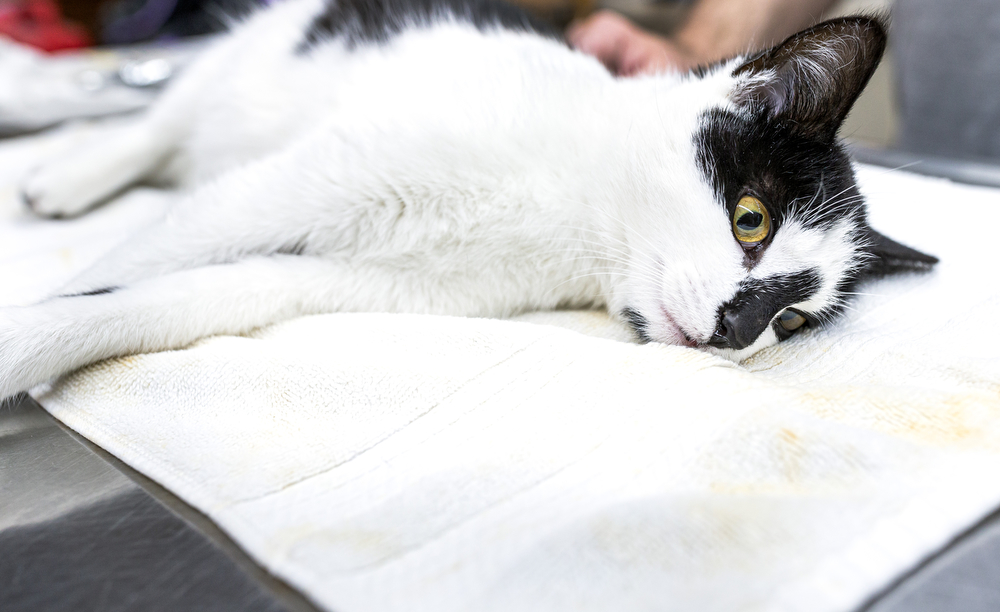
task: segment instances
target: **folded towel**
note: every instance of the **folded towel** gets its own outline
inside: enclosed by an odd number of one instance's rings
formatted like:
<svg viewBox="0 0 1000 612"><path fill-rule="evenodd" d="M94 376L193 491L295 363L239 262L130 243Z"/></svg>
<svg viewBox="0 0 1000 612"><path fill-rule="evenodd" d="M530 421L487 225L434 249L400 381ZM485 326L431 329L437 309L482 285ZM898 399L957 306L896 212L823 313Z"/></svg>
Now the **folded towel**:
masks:
<svg viewBox="0 0 1000 612"><path fill-rule="evenodd" d="M330 610L519 610L835 611L852 608L1000 504L1000 363L993 315L1000 310L1000 290L990 263L1000 192L863 167L859 175L872 203L872 224L890 235L942 257L936 272L867 283L845 319L826 329L810 331L737 365L687 347L631 344L627 331L600 312L535 313L510 321L385 314L334 314L299 318L239 337L211 337L182 350L109 360L33 391L50 413L210 516L260 563ZM166 203L163 196L146 190L76 221L43 223L13 212L0 228L0 259L10 283L0 301L26 301L69 276Z"/></svg>

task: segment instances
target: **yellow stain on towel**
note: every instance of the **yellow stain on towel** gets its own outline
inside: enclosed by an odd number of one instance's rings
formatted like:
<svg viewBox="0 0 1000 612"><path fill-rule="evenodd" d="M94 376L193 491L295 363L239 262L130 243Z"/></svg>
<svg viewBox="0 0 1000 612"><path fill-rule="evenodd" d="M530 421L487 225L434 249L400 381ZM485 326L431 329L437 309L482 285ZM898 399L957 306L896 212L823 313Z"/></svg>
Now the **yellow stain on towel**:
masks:
<svg viewBox="0 0 1000 612"><path fill-rule="evenodd" d="M958 392L862 386L849 386L835 389L830 388L804 393L800 396L805 409L816 416L846 424L901 437L922 444L994 451L1000 451L1000 394L978 389L968 389Z"/></svg>
<svg viewBox="0 0 1000 612"><path fill-rule="evenodd" d="M748 497L762 496L807 497L851 490L871 478L870 461L863 450L842 435L830 435L816 422L785 426L773 415L759 413L748 415L730 432L705 449L689 467L692 484L707 483L710 493Z"/></svg>

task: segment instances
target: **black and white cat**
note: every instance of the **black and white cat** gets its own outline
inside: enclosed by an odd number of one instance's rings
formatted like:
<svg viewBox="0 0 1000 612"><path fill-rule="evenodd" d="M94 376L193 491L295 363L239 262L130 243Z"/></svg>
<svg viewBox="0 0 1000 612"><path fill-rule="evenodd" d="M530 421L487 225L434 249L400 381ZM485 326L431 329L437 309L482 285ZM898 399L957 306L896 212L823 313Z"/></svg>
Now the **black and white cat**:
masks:
<svg viewBox="0 0 1000 612"><path fill-rule="evenodd" d="M29 307L0 309L0 397L98 360L124 354L175 348L212 334L230 334L308 313L375 311L498 317L536 309L602 306L627 320L643 340L702 347L738 360L791 335L798 328L833 319L863 276L932 266L936 259L895 243L870 229L848 158L835 133L878 62L886 41L880 20L863 16L824 22L753 58L739 58L693 73L617 79L592 58L572 50L516 9L484 0L286 0L251 17L201 58L141 118L79 151L46 164L25 180L25 199L40 215L74 215L136 181L169 175L191 189L162 219L119 246L51 299Z"/></svg>

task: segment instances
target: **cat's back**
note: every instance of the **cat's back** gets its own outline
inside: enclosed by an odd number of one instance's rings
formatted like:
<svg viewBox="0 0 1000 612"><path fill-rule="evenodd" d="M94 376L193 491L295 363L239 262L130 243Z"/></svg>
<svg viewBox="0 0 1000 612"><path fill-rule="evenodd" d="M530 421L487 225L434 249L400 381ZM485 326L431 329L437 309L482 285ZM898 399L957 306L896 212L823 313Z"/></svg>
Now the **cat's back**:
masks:
<svg viewBox="0 0 1000 612"><path fill-rule="evenodd" d="M333 120L380 123L383 129L447 122L451 129L479 129L488 124L496 130L538 112L541 107L564 104L552 96L573 97L573 87L611 78L596 62L568 49L556 35L518 9L493 0L288 0L255 14L234 29L199 67L204 92L200 95L188 148L190 165L199 179L213 176L231 166L267 154Z"/></svg>

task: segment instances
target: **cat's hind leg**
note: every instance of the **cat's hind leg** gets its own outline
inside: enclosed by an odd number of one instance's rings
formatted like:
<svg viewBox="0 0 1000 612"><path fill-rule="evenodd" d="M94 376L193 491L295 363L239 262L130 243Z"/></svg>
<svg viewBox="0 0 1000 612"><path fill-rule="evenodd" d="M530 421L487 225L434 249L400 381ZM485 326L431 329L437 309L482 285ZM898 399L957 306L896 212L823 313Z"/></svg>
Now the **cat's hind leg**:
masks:
<svg viewBox="0 0 1000 612"><path fill-rule="evenodd" d="M175 203L163 218L142 229L108 253L58 291L63 296L87 293L130 285L138 281L193 268L236 261L253 256L280 254L306 254L310 233L315 231L335 240L356 225L359 212L350 206L344 193L333 184L324 182L323 174L302 171L306 163L314 157L312 147L304 151L286 150L231 171L196 189ZM348 240L339 240L348 246Z"/></svg>

